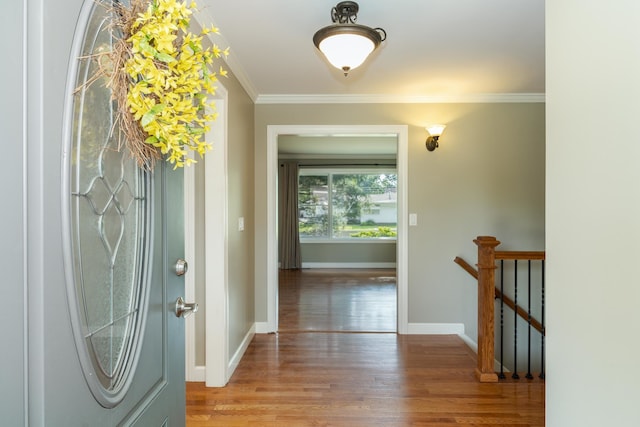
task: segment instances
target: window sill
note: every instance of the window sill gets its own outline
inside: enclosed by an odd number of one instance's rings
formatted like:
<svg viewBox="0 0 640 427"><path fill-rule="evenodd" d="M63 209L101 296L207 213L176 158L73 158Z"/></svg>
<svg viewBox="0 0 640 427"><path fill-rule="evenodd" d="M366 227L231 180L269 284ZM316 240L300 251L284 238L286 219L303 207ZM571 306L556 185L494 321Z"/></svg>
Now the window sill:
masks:
<svg viewBox="0 0 640 427"><path fill-rule="evenodd" d="M307 239L301 238L300 241L301 244L387 244L391 243L395 244L397 240L396 238L372 238L368 239L364 238L360 239L320 239L322 238L314 239Z"/></svg>

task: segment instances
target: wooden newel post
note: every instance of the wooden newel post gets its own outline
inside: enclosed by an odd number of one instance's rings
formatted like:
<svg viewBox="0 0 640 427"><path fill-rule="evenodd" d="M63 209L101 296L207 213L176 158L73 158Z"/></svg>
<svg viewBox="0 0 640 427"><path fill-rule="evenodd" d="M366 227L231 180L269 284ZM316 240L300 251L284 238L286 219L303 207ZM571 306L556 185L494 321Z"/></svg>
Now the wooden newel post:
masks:
<svg viewBox="0 0 640 427"><path fill-rule="evenodd" d="M478 271L478 350L476 375L481 382L498 382L498 377L494 368L494 322L495 272L496 268L495 261L495 249L500 243L495 237L489 236L478 236L474 241L478 247L478 261L477 265Z"/></svg>

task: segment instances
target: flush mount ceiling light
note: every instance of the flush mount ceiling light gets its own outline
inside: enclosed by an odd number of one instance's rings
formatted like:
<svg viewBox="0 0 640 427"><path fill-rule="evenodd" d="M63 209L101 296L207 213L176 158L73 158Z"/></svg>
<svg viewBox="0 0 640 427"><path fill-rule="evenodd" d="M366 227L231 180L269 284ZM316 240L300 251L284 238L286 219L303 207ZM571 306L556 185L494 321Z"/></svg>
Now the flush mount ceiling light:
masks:
<svg viewBox="0 0 640 427"><path fill-rule="evenodd" d="M366 59L386 38L386 32L380 28L372 28L356 23L359 6L355 1L344 1L338 3L331 11L332 24L317 31L313 38L314 44L325 56L330 63L337 68L342 70L345 76L352 70L361 65Z"/></svg>

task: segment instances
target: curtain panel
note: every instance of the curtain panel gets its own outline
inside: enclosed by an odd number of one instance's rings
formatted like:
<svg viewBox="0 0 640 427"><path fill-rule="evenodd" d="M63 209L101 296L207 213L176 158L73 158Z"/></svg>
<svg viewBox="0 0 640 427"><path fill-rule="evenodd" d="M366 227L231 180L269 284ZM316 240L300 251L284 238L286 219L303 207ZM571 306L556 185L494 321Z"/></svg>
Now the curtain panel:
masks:
<svg viewBox="0 0 640 427"><path fill-rule="evenodd" d="M280 268L285 269L298 269L302 267L298 217L298 173L299 167L298 162L292 161L280 162L278 186L279 238L279 254Z"/></svg>

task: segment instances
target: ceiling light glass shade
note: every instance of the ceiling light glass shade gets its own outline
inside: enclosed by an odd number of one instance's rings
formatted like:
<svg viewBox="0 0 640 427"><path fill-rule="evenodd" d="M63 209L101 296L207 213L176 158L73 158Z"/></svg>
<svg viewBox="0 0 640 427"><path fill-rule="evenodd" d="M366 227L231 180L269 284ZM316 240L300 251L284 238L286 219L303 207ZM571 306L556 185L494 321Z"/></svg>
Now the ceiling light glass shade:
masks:
<svg viewBox="0 0 640 427"><path fill-rule="evenodd" d="M386 32L381 28L372 28L356 23L359 6L355 1L340 1L331 11L331 17L334 24L320 29L313 35L313 41L316 46L333 66L343 71L345 76L353 69L361 65L367 58L386 38Z"/></svg>
<svg viewBox="0 0 640 427"><path fill-rule="evenodd" d="M343 71L345 75L350 71L360 66L382 41L380 34L371 28L354 24L338 24L321 29L315 34L313 39L316 46L333 66Z"/></svg>

